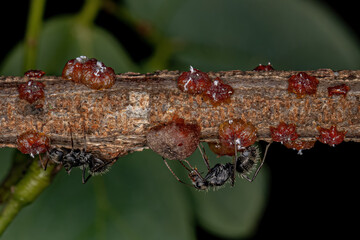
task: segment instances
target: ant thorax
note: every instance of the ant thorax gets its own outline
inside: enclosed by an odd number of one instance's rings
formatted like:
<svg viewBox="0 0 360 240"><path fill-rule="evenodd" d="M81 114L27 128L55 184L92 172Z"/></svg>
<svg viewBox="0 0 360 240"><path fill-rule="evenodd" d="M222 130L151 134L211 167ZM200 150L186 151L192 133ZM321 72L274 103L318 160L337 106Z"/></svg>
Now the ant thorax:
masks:
<svg viewBox="0 0 360 240"><path fill-rule="evenodd" d="M222 186L228 181L231 176L234 169L232 164L227 162L224 166L224 164L217 164L212 168L210 169L205 177L202 177L201 175L196 168L192 170L189 174L189 178L190 178L194 187L199 190L206 190L210 187L218 187Z"/></svg>
<svg viewBox="0 0 360 240"><path fill-rule="evenodd" d="M234 169L232 164L230 163L226 163L225 165L221 164L217 164L212 168L211 168L207 174L204 179L209 184L207 185L212 186L216 187L224 185L229 179L232 174L233 170Z"/></svg>

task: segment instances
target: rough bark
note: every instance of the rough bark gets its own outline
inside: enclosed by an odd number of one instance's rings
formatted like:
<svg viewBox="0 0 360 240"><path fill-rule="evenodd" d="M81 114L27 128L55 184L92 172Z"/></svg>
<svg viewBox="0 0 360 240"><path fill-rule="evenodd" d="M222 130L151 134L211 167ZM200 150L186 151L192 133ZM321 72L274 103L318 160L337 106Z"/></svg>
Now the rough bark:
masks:
<svg viewBox="0 0 360 240"><path fill-rule="evenodd" d="M253 71L236 71L209 72L210 77L218 76L235 89L230 103L214 107L199 96L192 96L177 90L176 81L180 71L160 71L146 74L128 73L117 75L116 83L111 89L96 91L55 76L45 76L39 80L45 84L46 98L36 105L43 104L42 112L18 97L17 86L29 80L25 77L0 77L0 147L16 147L16 139L19 134L31 129L46 133L51 139L52 148L62 146L71 148L70 128L72 132L75 148L83 148L85 135L87 150L97 153L104 158L108 159L146 148L146 135L149 129L157 124L169 121L176 114L189 122L197 122L201 127L201 141L217 141L217 133L219 124L228 119L241 118L256 125L259 140L270 141L269 126L275 126L281 121L288 123L295 123L301 140L314 140L318 134L316 126L329 127L334 124L341 130L347 131L345 140L360 142L360 70L352 71L347 70L335 72L328 69L306 72L320 81L316 95L299 98L287 92L288 83L287 78L299 72L291 71L257 72ZM346 83L351 89L345 99L341 96L328 96L327 87Z"/></svg>

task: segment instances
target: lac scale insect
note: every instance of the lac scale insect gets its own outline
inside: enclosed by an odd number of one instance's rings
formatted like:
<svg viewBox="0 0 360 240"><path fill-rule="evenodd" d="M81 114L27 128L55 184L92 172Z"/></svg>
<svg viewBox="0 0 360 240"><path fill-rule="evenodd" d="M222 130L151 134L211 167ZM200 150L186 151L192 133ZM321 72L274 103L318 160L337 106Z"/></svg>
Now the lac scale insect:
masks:
<svg viewBox="0 0 360 240"><path fill-rule="evenodd" d="M70 149L62 147L60 148L55 148L51 149L48 153L48 159L58 164L64 165L63 166L69 175L73 168L78 167L82 170L82 183L85 184L90 178L92 176L100 174L105 173L109 168L116 160L110 161L105 161L101 159L96 157L91 153L86 151L86 137L84 133L84 141L85 145L83 149L74 149L74 147L71 128L70 127L71 140L71 144L72 148ZM90 175L86 176L86 172L87 168Z"/></svg>

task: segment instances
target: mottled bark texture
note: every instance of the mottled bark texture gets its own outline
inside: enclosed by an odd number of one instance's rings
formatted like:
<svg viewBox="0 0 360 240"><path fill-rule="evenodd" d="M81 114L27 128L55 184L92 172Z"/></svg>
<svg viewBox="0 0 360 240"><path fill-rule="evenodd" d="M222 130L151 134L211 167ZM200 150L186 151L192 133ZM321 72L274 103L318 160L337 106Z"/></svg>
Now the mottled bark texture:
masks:
<svg viewBox="0 0 360 240"><path fill-rule="evenodd" d="M146 148L146 135L151 127L171 120L176 114L189 123L198 123L201 127L201 141L217 141L218 126L225 120L239 118L251 122L257 129L259 140L270 141L269 126L276 126L281 121L288 123L295 123L301 140L314 140L318 135L317 126L328 127L335 125L341 130L347 131L345 140L360 142L360 71L334 71L327 69L323 70L307 71L307 73L318 78L319 82L317 95L300 98L287 92L288 83L287 78L299 72L289 71L257 72L253 71L236 71L210 72L211 78L218 76L235 89L230 103L214 107L199 95L195 96L184 93L177 88L176 81L180 71L159 71L147 74L127 73L117 75L116 83L111 89L96 91L79 84L64 80L60 77L46 76L39 80L45 84L45 99L31 105L24 100L19 99L17 85L28 81L28 77L0 77L0 147L16 147L16 139L19 134L31 129L46 133L51 139L52 147L64 146L71 148L70 130L72 131L75 147L80 148L85 146L84 136L86 136L86 150L96 153L104 158L109 159ZM328 97L328 87L345 83L351 88L346 97L338 96Z"/></svg>

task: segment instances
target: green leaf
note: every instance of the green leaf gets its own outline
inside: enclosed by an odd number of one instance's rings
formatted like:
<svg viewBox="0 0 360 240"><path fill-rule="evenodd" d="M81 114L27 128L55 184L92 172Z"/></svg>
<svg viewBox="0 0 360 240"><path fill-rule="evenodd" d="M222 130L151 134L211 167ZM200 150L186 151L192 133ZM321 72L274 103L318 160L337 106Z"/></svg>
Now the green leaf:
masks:
<svg viewBox="0 0 360 240"><path fill-rule="evenodd" d="M11 165L11 159L15 151L15 149L9 148L0 148L0 159L1 163L0 174L0 180L3 180L7 173Z"/></svg>
<svg viewBox="0 0 360 240"><path fill-rule="evenodd" d="M136 19L140 18L156 28L161 33L174 41L177 45L174 61L173 68L187 69L190 64L204 70L254 69L259 63L266 64L270 61L276 69L284 69L301 70L322 68L345 69L355 69L360 67L360 50L354 34L328 9L316 1L280 0L267 1L257 0L222 0L175 1L153 0L149 6L145 0L127 0L126 4Z"/></svg>
<svg viewBox="0 0 360 240"><path fill-rule="evenodd" d="M119 42L108 32L98 27L94 26L89 27L79 24L74 17L66 16L68 17L57 17L45 22L43 30L40 35L39 42L38 57L36 65L37 68L45 71L49 75L61 75L64 66L68 60L83 55L90 57L94 57L103 62L114 69L116 73L120 72L135 71L136 68ZM1 75L23 75L22 68L23 57L24 51L24 46L21 42L12 50L5 60L0 71Z"/></svg>
<svg viewBox="0 0 360 240"><path fill-rule="evenodd" d="M269 176L266 166L262 168L255 181L251 183L244 179L237 177L234 188L227 184L218 190L205 192L192 189L191 191L194 201L194 210L201 226L210 232L218 236L230 238L249 237L255 230L262 215L268 198ZM207 147L207 143L205 149L212 166L218 163L232 162L232 158L224 156L219 158ZM199 170L205 175L207 171L201 157L200 153L197 152L188 159L191 163L196 163Z"/></svg>
<svg viewBox="0 0 360 240"><path fill-rule="evenodd" d="M191 213L183 186L173 180L162 160L159 156L151 151L145 151L138 153L132 154L120 159L106 175L91 178L85 186L81 182L81 173L79 169L74 169L69 176L62 170L48 189L31 205L23 210L11 224L4 234L4 239L26 239L30 236L35 239L61 239L161 239L194 239L194 230L191 226Z"/></svg>

